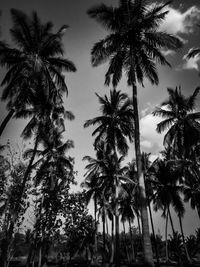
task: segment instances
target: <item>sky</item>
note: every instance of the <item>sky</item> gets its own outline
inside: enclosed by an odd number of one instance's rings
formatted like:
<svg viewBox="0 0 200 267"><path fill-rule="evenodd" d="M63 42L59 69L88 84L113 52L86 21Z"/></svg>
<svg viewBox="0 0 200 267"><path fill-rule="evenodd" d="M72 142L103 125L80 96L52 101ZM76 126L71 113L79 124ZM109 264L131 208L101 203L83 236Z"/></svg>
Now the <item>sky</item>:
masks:
<svg viewBox="0 0 200 267"><path fill-rule="evenodd" d="M66 132L64 135L64 140L71 139L75 142L75 148L70 151L70 155L75 157L75 168L78 172L77 179L79 185L83 180L85 162L81 162L84 155L94 156L92 132L94 128L83 129L83 125L86 120L94 117L100 115L99 106L95 92L101 95L108 94L111 87L104 87L104 76L107 68L107 64L94 68L91 66L90 53L93 44L105 36L106 34L105 30L93 20L87 16L86 11L93 5L103 2L109 5L117 5L117 0L36 0L32 1L28 0L1 0L0 10L3 12L0 18L1 39L11 44L12 42L9 31L12 25L10 13L10 8L14 8L19 9L29 14L35 10L43 22L52 21L56 32L62 25L70 25L63 38L65 52L64 56L74 62L77 68L77 73L67 73L65 77L69 90L68 98L65 101L66 108L74 113L76 119L71 122L66 122ZM185 56L191 48L200 46L200 29L195 25L200 22L200 0L175 0L168 8L169 12L164 23L160 25L160 29L179 36L184 42L184 48L180 51L176 53L172 51L163 51L172 66L172 68L158 66L159 77L160 81L158 86L152 86L149 82L145 80L144 87L139 86L138 93L140 116L141 142L142 151L151 152L151 158L155 159L163 147L162 143L164 134L159 134L155 132L156 126L160 119L152 116L151 112L164 100L167 98L167 88L172 87L181 86L184 94L187 95L191 94L200 83L199 70L200 72L200 56L187 61ZM6 143L9 138L12 145L21 144L20 134L27 122L23 120L12 120L7 127L2 136L1 143ZM184 225L184 229L187 234L192 233L200 224L195 212L189 211L185 214ZM158 212L154 217L157 230L164 231L164 223ZM125 78L122 79L117 89L131 95L131 89L127 86ZM1 102L0 109L0 123L7 113L4 103ZM131 161L134 155L133 144L131 144L127 161ZM5 74L5 69L0 68L0 82ZM199 108L199 100L196 108ZM176 222L176 226L178 230L178 222Z"/></svg>

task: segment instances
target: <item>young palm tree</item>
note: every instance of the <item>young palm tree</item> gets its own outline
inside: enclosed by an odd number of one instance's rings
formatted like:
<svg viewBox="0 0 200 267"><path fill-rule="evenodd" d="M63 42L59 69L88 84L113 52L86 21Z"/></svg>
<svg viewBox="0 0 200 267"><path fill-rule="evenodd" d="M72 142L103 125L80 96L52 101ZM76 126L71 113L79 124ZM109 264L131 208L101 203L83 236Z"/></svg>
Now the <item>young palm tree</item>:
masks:
<svg viewBox="0 0 200 267"><path fill-rule="evenodd" d="M196 99L198 94L200 90L200 87L197 87L191 96L186 97L181 93L181 87L174 89L168 88L169 97L166 101L162 102L161 107L157 107L153 114L155 116L159 116L165 119L157 125L157 131L160 133L168 129L168 130L164 138L164 145L169 147L169 145L173 148L171 152L173 153L176 151L178 157L183 159L190 154L191 147L199 143L200 139L200 125L199 121L200 117L200 113L195 111Z"/></svg>
<svg viewBox="0 0 200 267"><path fill-rule="evenodd" d="M138 105L137 92L137 82L143 85L143 81L146 76L152 83L158 84L158 77L155 62L165 65L170 65L162 54L161 49L176 49L182 46L181 41L177 38L164 32L160 32L158 29L159 24L163 21L167 12L163 10L169 2L165 4L155 5L150 5L147 1L141 0L119 0L118 7L107 6L104 4L100 4L88 10L88 14L103 26L109 33L106 37L95 44L92 50L92 65L97 66L109 60L109 67L105 77L105 84L109 85L111 81L115 88L122 77L123 70L127 74L127 84L132 87L133 96L134 118L135 142L136 159L137 163L138 180L140 180L140 184L143 189L143 194L144 204L141 210L143 228L144 254L146 263L153 267L153 260L149 232L148 220L145 196L144 182L141 163L140 138Z"/></svg>
<svg viewBox="0 0 200 267"><path fill-rule="evenodd" d="M62 37L67 26L65 25L60 28L57 33L52 33L53 25L51 22L43 23L40 20L36 12L33 12L31 16L29 17L24 13L18 10L12 9L11 10L13 25L10 32L16 46L16 48L11 48L9 45L0 43L0 64L6 67L8 70L2 82L2 86L5 86L2 95L2 100L9 101L8 109L9 113L1 125L0 130L0 135L1 135L8 121L15 113L20 104L23 105L27 105L31 103L32 95L36 90L43 90L47 99L51 99L53 92L60 90L67 93L68 91L62 71L76 71L74 64L69 60L62 57L64 52L62 42ZM37 83L38 79L42 79L43 86L38 88Z"/></svg>

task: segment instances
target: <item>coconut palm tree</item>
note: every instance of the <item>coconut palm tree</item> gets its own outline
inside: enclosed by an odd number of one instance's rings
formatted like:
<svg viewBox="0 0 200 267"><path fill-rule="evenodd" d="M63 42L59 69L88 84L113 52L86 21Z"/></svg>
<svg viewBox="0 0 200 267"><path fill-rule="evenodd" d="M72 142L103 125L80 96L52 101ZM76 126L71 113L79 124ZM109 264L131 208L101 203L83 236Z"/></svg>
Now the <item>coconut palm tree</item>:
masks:
<svg viewBox="0 0 200 267"><path fill-rule="evenodd" d="M97 125L97 127L91 135L98 135L95 139L94 146L96 147L102 138L104 138L107 145L109 157L107 156L107 161L109 168L107 175L112 178L114 183L115 193L115 224L116 224L115 228L116 232L115 245L116 245L115 258L116 264L120 265L119 256L119 224L118 201L118 187L120 186L120 182L118 176L122 173L120 169L120 161L124 158L120 157L118 158L117 152L123 155L126 155L128 151L127 138L131 141L133 140L133 112L132 105L126 94L120 93L122 92L114 90L110 91L110 99L106 95L103 97L97 96L101 105L102 116L100 116L90 120L87 120L83 127L87 127L93 125Z"/></svg>
<svg viewBox="0 0 200 267"><path fill-rule="evenodd" d="M43 90L47 99L53 101L52 96L52 92L57 92L59 89L63 93L68 91L62 71L76 71L74 64L69 60L62 57L64 52L62 42L62 37L67 27L66 25L62 26L56 33L53 33L53 24L50 22L42 23L35 11L30 17L21 11L15 9L11 9L11 13L13 24L10 33L17 48L13 48L6 44L2 43L0 45L0 64L8 69L1 85L5 87L2 94L2 100L9 101L8 107L9 113L1 125L0 130L0 135L1 135L8 121L15 113L20 105L30 105L34 91ZM37 87L38 79L42 79L43 87Z"/></svg>
<svg viewBox="0 0 200 267"><path fill-rule="evenodd" d="M137 82L142 85L145 77L149 79L154 84L158 84L158 77L155 62L165 65L170 65L163 55L160 49L176 49L182 46L182 42L177 38L164 32L158 31L158 26L164 19L168 11L163 10L169 3L157 5L151 5L143 0L119 0L117 7L107 6L104 4L100 4L88 10L88 14L103 26L109 33L105 38L97 42L93 47L92 52L92 65L97 66L109 60L109 67L105 77L105 84L108 85L112 82L113 86L116 87L120 80L124 71L127 76L127 84L132 87L133 96L134 118L135 142L136 159L137 163L138 178L143 189L144 204L141 210L143 227L144 251L145 262L153 266L152 252L149 233L147 210L145 203L145 193L141 162L139 119L137 92Z"/></svg>
<svg viewBox="0 0 200 267"><path fill-rule="evenodd" d="M166 218L166 225L169 216L170 221L172 229L173 235L175 235L175 231L170 210L170 206L172 206L177 214L179 219L180 226L182 239L187 259L190 260L185 242L182 223L182 217L184 216L185 210L182 197L183 186L179 182L179 177L183 174L179 169L172 166L170 162L166 162L162 160L157 159L152 165L150 169L151 175L150 182L153 188L154 194L152 198L155 210L161 209L163 210L163 214ZM167 246L167 235L166 237L166 248ZM166 255L166 259L168 259L168 255ZM167 230L167 225L166 227Z"/></svg>
<svg viewBox="0 0 200 267"><path fill-rule="evenodd" d="M128 151L127 138L132 142L133 140L133 112L132 105L127 95L118 91L114 90L110 90L110 95L109 99L106 95L102 97L96 94L98 98L100 105L101 103L100 110L102 111L102 115L92 119L86 121L83 127L96 126L97 124L97 128L93 131L92 135L96 136L94 144L96 146L104 136L106 143L110 149L116 153L118 152L123 155L126 155Z"/></svg>
<svg viewBox="0 0 200 267"><path fill-rule="evenodd" d="M159 123L156 128L159 133L168 130L164 138L164 145L169 147L169 145L173 148L171 152L173 153L176 151L178 157L183 159L190 154L191 147L199 143L200 139L200 125L199 121L200 117L200 113L195 111L194 112L195 108L197 96L200 90L200 87L198 87L194 90L193 94L187 97L184 96L181 91L181 87L176 87L175 89L169 88L168 89L169 98L163 102L162 101L161 107L157 107L153 114L155 116L161 116L164 120Z"/></svg>

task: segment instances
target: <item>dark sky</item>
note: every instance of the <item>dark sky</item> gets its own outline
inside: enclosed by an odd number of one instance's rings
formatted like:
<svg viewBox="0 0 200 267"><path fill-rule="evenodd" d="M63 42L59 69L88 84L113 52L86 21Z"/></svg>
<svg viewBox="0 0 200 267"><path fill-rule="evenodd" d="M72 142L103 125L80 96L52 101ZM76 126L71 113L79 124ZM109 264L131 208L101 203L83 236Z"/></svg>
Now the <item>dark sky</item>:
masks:
<svg viewBox="0 0 200 267"><path fill-rule="evenodd" d="M104 76L106 69L106 65L96 68L92 68L90 62L90 51L94 43L105 36L105 31L94 21L89 18L86 13L88 8L97 3L103 2L114 5L118 2L115 0L106 0L102 1L94 0L36 0L32 1L28 0L1 0L1 5L2 15L0 20L1 32L1 38L11 44L9 30L12 24L10 14L10 8L16 8L28 13L35 9L43 22L52 21L55 26L55 31L64 24L71 26L66 32L64 38L65 56L73 61L77 68L77 73L73 74L67 74L66 79L69 90L69 96L66 101L66 107L74 113L76 118L75 121L66 123L66 130L65 138L74 140L75 144L75 148L71 153L75 158L76 164L75 166L78 171L78 182L83 181L84 167L82 160L84 155L94 155L92 144L93 140L91 136L92 129L83 129L84 120L95 117L99 112L95 91L101 95L109 92L108 88L104 86ZM162 143L163 135L158 135L155 131L156 124L159 120L151 116L151 111L167 97L166 87L173 87L181 85L183 92L187 95L193 92L199 83L198 68L199 70L199 58L189 62L184 61L184 56L190 48L200 45L200 30L195 26L198 21L200 22L200 0L187 0L183 1L176 0L169 8L170 12L161 28L171 33L177 34L184 39L185 45L183 49L178 53L174 54L167 50L167 57L172 65L172 69L158 66L160 81L159 86L152 86L149 82L145 82L145 88L139 87L139 103L141 118L141 132L142 150L153 153L153 159L162 148ZM9 138L13 144L20 141L20 134L26 122L22 120L12 121L8 126L2 137L2 144ZM188 213L185 220L185 229L188 234L197 224L196 218L192 221L193 227L191 227L190 216L196 216L195 213ZM130 94L131 90L127 86L124 77L119 85L119 89ZM6 114L5 105L1 103L0 122ZM133 156L133 149L131 149L127 160L131 160ZM0 80L2 80L5 70L1 68L0 75ZM160 223L160 214L157 214L155 219ZM163 223L160 228L163 230Z"/></svg>

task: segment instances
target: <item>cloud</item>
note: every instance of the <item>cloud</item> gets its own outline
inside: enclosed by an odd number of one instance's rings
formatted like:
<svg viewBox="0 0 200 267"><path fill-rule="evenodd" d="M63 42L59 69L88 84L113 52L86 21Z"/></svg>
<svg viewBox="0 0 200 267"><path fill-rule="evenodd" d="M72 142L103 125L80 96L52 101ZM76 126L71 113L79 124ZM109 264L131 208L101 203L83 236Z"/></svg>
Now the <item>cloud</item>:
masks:
<svg viewBox="0 0 200 267"><path fill-rule="evenodd" d="M153 116L151 113L149 113L140 119L141 139L141 146L142 150L146 152L150 152L154 154L156 154L162 150L163 150L163 140L165 133L159 134L156 132L156 128L157 124L161 121L161 118Z"/></svg>
<svg viewBox="0 0 200 267"><path fill-rule="evenodd" d="M166 16L165 20L163 22L160 26L160 30L165 31L168 33L176 35L181 34L189 34L193 32L196 24L200 21L200 10L197 6L192 6L184 12L178 9L176 9L172 7L166 7L166 8L169 12Z"/></svg>
<svg viewBox="0 0 200 267"><path fill-rule="evenodd" d="M173 56L175 53L175 51L171 50L162 50L162 54L165 56L170 56L168 55Z"/></svg>
<svg viewBox="0 0 200 267"><path fill-rule="evenodd" d="M189 59L187 59L187 55L184 55L183 60L185 61L183 65L182 64L182 69L193 69L199 71L200 69L200 55L197 55Z"/></svg>

